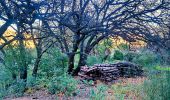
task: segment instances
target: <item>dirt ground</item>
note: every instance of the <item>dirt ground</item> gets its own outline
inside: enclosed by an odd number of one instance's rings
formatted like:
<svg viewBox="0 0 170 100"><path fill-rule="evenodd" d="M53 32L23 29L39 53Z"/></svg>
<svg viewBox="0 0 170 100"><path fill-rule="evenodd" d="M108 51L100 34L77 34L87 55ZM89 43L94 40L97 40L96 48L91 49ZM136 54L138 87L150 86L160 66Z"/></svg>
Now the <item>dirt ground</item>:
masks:
<svg viewBox="0 0 170 100"><path fill-rule="evenodd" d="M37 90L32 93L25 93L23 97L17 97L19 98L11 97L7 97L3 100L57 100L55 99L60 100L89 100L90 91L93 87L94 90L96 88L98 84L105 84L100 81L97 81L95 82L91 85L84 84L83 82L80 82L77 87L79 91L79 93L78 94L74 94L74 96L67 97L62 94L63 93L57 94L53 94L55 95L50 94L46 89L41 89ZM121 78L117 80L113 81L115 82L109 83L106 85L111 86L120 86L124 87L128 85L129 84L136 85L134 84L139 84L143 83L146 78L142 77L137 77L139 78ZM107 100L116 100L112 98L111 98L114 94L115 93L117 92L109 88L106 92L107 92L106 97ZM133 95L134 94L129 92L125 94L127 99L129 95ZM140 100L138 99L134 96L135 97L131 96L133 97L132 100ZM79 76L74 79L80 80Z"/></svg>

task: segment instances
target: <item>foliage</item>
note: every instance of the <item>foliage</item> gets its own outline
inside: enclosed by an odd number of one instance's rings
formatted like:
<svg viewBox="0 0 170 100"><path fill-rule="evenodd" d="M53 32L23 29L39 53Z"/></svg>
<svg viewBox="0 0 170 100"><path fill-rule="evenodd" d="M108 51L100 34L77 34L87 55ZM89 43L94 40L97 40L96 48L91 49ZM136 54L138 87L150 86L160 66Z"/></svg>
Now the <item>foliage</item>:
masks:
<svg viewBox="0 0 170 100"><path fill-rule="evenodd" d="M156 70L165 71L170 71L170 67L166 67L156 66L155 68Z"/></svg>
<svg viewBox="0 0 170 100"><path fill-rule="evenodd" d="M124 59L127 61L131 61L130 62L134 60L138 55L137 53L133 52L128 52L124 55Z"/></svg>
<svg viewBox="0 0 170 100"><path fill-rule="evenodd" d="M161 49L158 53L159 57L161 61L161 64L168 65L170 65L170 61L169 63L170 57L170 50L165 50Z"/></svg>
<svg viewBox="0 0 170 100"><path fill-rule="evenodd" d="M89 57L88 55L87 64L89 66L91 66L95 64L102 63L102 58L100 56L96 56L90 55Z"/></svg>
<svg viewBox="0 0 170 100"><path fill-rule="evenodd" d="M93 50L95 51L96 58L97 56L98 58L97 59L101 60L100 61L101 63L103 59L104 62L104 60L108 61L106 60L110 60L110 50L112 49L112 45L113 45L112 41L109 37L108 39L102 41L96 46L95 47ZM107 57L107 58L104 57L108 56ZM91 54L90 56L92 56Z"/></svg>
<svg viewBox="0 0 170 100"><path fill-rule="evenodd" d="M68 96L71 95L72 95L73 92L75 92L77 84L77 81L75 79L68 75L64 74L65 75L53 77L48 86L48 88L49 92L53 94L56 93L63 93Z"/></svg>
<svg viewBox="0 0 170 100"><path fill-rule="evenodd" d="M29 75L27 79L27 88L29 88L33 87L37 85L36 78L31 75Z"/></svg>
<svg viewBox="0 0 170 100"><path fill-rule="evenodd" d="M145 50L147 51L144 51L140 53L138 53L140 54L136 56L133 60L133 62L134 62L142 66L150 66L156 64L160 63L159 62L159 59L156 54L152 53L154 52L149 51Z"/></svg>
<svg viewBox="0 0 170 100"><path fill-rule="evenodd" d="M18 53L19 52L14 49L6 49L6 53L4 58L5 64L5 69L9 70L11 73L16 74L17 74L18 70L19 70L18 67L16 60L17 60L15 57L15 55L17 55ZM18 56L19 56L20 55L18 55ZM14 53L15 53L15 54L14 54Z"/></svg>
<svg viewBox="0 0 170 100"><path fill-rule="evenodd" d="M118 50L115 50L114 55L114 59L117 60L123 60L124 56L122 52Z"/></svg>
<svg viewBox="0 0 170 100"><path fill-rule="evenodd" d="M21 96L24 94L26 84L25 80L17 79L19 80L15 81L12 83L11 84L8 88L7 93L8 91L8 95Z"/></svg>
<svg viewBox="0 0 170 100"><path fill-rule="evenodd" d="M90 100L105 100L105 95L106 97L105 93L106 95L106 89L107 91L108 87L102 84L101 84L97 86L96 91L95 89L91 89L90 94Z"/></svg>
<svg viewBox="0 0 170 100"><path fill-rule="evenodd" d="M128 51L129 49L129 45L124 43L119 44L117 47L119 48L117 49L124 50Z"/></svg>
<svg viewBox="0 0 170 100"><path fill-rule="evenodd" d="M83 80L83 83L87 85L94 85L94 81L90 80L91 81Z"/></svg>
<svg viewBox="0 0 170 100"><path fill-rule="evenodd" d="M47 52L46 54L45 52L41 59L39 67L38 73L37 77L38 76L36 79L36 84L40 86L38 87L46 87L44 88L48 87L49 83L53 78L58 76L59 77L65 73L66 73L67 67L67 57L56 48L50 48ZM33 84L35 84L34 82Z"/></svg>
<svg viewBox="0 0 170 100"><path fill-rule="evenodd" d="M40 65L40 67L37 79L39 85L45 87L47 87L49 91L51 94L60 93L64 93L66 95L72 95L72 94L76 89L77 81L73 78L70 76L66 74L67 69L67 65L68 59L67 61L67 56L62 53L56 48L50 48L47 53L45 53L41 60Z"/></svg>
<svg viewBox="0 0 170 100"><path fill-rule="evenodd" d="M67 56L62 53L57 49L51 48L52 49L48 50L48 53L44 54L44 55L41 60L40 65L39 74L38 72L39 76L39 77L43 78L46 77L44 78L49 78L53 76L53 75L57 75L59 76L65 73L67 69L67 63L68 59L67 61Z"/></svg>
<svg viewBox="0 0 170 100"><path fill-rule="evenodd" d="M169 86L170 82L169 78L170 76L170 72L168 71L151 71L150 74L149 79L145 81L145 83L143 85L143 90L145 94L144 95L144 99L147 100L169 100L170 96L170 84Z"/></svg>
<svg viewBox="0 0 170 100"><path fill-rule="evenodd" d="M7 86L9 86L12 81L12 76L10 72L8 71L10 70L5 69L3 65L0 65L1 68L0 73L0 99L7 94L7 90L6 92Z"/></svg>
<svg viewBox="0 0 170 100"><path fill-rule="evenodd" d="M9 70L11 73L12 74L18 74L19 70L21 65L19 64L24 63L22 58L23 54L23 52L22 54L19 50L19 47L17 46L18 47L14 47L10 45L8 47L3 50L5 51L4 58L4 63L5 69ZM32 51L29 49L25 49L24 54L25 60L26 66L27 66L33 62L31 62L33 58L33 57L30 52Z"/></svg>
<svg viewBox="0 0 170 100"><path fill-rule="evenodd" d="M75 65L74 67L75 69L77 65L78 66L79 61L80 57L80 54L76 54L74 58L75 59L74 64Z"/></svg>
<svg viewBox="0 0 170 100"><path fill-rule="evenodd" d="M8 80L9 82L8 83L4 82L2 83L1 81L0 86L0 98L2 98L7 95L14 96L19 97L17 96L22 96L25 90L25 88L26 84L24 80L19 79L17 80Z"/></svg>
<svg viewBox="0 0 170 100"><path fill-rule="evenodd" d="M22 59L23 60L21 56L23 56L21 52L19 52L19 48L18 46L14 47L10 45L4 49L4 58L3 56L4 63L2 63L0 64L1 68L0 75L0 95L2 96L9 95L22 96L22 95L24 92L26 84L25 80L20 79L20 76L18 76L21 72L20 67L22 66L19 64L23 63ZM32 55L29 53L30 49L27 49L24 54L27 68L30 63L31 65ZM4 92L1 92L2 91Z"/></svg>

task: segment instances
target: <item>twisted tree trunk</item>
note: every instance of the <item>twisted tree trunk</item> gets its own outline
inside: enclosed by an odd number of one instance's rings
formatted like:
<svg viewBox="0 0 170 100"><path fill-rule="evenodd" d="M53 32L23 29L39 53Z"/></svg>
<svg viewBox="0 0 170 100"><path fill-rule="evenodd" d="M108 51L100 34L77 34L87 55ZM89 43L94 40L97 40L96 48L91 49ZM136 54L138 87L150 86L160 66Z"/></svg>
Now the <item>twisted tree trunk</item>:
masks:
<svg viewBox="0 0 170 100"><path fill-rule="evenodd" d="M87 63L87 56L89 55L82 53L80 53L80 57L78 65L76 69L74 70L73 75L73 76L77 76L80 71L81 67L81 66L85 66Z"/></svg>
<svg viewBox="0 0 170 100"><path fill-rule="evenodd" d="M39 69L39 64L41 60L41 56L39 54L38 57L36 59L36 61L35 61L33 70L32 75L33 77L37 77L38 67Z"/></svg>
<svg viewBox="0 0 170 100"><path fill-rule="evenodd" d="M25 52L26 54L24 45L23 40L19 40L19 45L20 43L19 47L20 55L20 64L19 62L20 70L20 79L26 80L25 81L26 83L27 79L27 66Z"/></svg>
<svg viewBox="0 0 170 100"><path fill-rule="evenodd" d="M68 74L71 74L73 72L74 64L74 60L75 54L73 53L69 55L68 58L69 58L68 63Z"/></svg>
<svg viewBox="0 0 170 100"><path fill-rule="evenodd" d="M41 58L43 54L42 49L42 45L41 40L38 40L38 41L37 45L36 42L34 38L33 39L34 43L36 46L37 53L37 57L35 61L33 70L32 75L32 76L36 78L37 76L37 74L39 66L41 59Z"/></svg>

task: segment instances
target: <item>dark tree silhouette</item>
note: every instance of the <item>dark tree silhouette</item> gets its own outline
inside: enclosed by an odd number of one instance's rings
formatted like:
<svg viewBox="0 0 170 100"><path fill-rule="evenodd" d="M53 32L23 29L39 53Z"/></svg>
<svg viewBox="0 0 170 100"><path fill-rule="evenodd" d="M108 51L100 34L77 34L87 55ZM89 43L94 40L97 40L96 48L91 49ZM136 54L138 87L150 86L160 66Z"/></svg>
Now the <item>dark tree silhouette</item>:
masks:
<svg viewBox="0 0 170 100"><path fill-rule="evenodd" d="M51 8L52 6L51 12L53 12L45 23L49 25L46 28L50 29L50 32L55 35L60 42L62 51L68 55L69 60L69 64L68 73L72 73L76 76L79 71L81 66L86 65L86 60L88 55L95 46L102 40L112 36L120 36L125 39L130 41L133 39L144 39L148 34L148 28L146 29L147 24L156 23L161 23L162 19L159 13L164 9L168 10L169 5L169 1L163 0L159 0L155 1L151 0L147 1L148 0L65 0L59 1L61 0L56 0L52 2ZM80 57L79 61L78 66L73 72L74 64L74 58L75 54L80 54Z"/></svg>
<svg viewBox="0 0 170 100"><path fill-rule="evenodd" d="M34 68L33 75L37 76L36 75L38 69L38 65L41 58L43 52L41 44L42 42L34 37L35 35L31 30L40 30L40 34L46 37L50 37L56 41L57 45L61 50L62 52L67 54L69 59L68 66L68 73L72 73L73 75L77 75L80 70L80 67L85 65L88 56L92 49L101 41L110 37L119 36L128 41L132 41L138 39L145 41L151 41L157 43L161 38L156 38L159 36L152 33L158 34L158 31L154 32L152 28L156 26L162 27L169 18L168 16L170 8L170 2L167 0L40 0L36 1L32 0L21 0L23 1L15 0L0 0L0 19L4 21L4 24L0 28L0 38L4 39L3 34L7 29L7 28L13 24L17 25L22 30L11 40L6 42L0 46L0 50L6 45L15 40L25 32L30 33L33 37L34 42L36 46L37 52L37 60ZM79 63L77 67L74 71L74 62L76 53L80 55ZM39 28L33 26L37 20L42 23ZM51 41L47 38L47 42ZM163 44L160 41L159 44ZM166 38L162 39L166 40Z"/></svg>

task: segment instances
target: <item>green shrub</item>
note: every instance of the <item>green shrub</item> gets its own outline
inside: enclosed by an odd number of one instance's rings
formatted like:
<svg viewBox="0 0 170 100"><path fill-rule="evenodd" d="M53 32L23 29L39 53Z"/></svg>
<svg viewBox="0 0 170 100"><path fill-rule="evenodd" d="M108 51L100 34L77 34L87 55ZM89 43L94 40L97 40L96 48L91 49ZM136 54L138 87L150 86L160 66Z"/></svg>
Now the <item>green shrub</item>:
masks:
<svg viewBox="0 0 170 100"><path fill-rule="evenodd" d="M31 75L29 77L28 75L27 82L27 88L31 87L35 87L33 86L37 85L36 78Z"/></svg>
<svg viewBox="0 0 170 100"><path fill-rule="evenodd" d="M170 65L170 49L169 51L167 50L160 50L162 51L158 52L159 57L161 62L161 64L168 65Z"/></svg>
<svg viewBox="0 0 170 100"><path fill-rule="evenodd" d="M12 80L12 76L10 72L8 71L10 70L5 69L4 66L1 65L0 68L1 66L0 75L0 99L3 98L6 94L7 96L7 89L9 85L13 82Z"/></svg>
<svg viewBox="0 0 170 100"><path fill-rule="evenodd" d="M133 61L138 55L138 54L134 52L127 52L124 56L124 60L132 62L130 61Z"/></svg>
<svg viewBox="0 0 170 100"><path fill-rule="evenodd" d="M0 63L1 70L0 71L0 97L8 95L21 96L23 93L25 89L26 83L24 81L26 80L23 80L19 79L20 69L22 63L27 63L26 64L27 68L30 63L31 65L32 55L30 55L29 49L25 50L26 54L24 54L25 60L25 62L23 62L23 60L21 56L23 56L21 52L19 52L19 47L14 47L10 46L5 48L4 49L4 58L3 56L4 63Z"/></svg>
<svg viewBox="0 0 170 100"><path fill-rule="evenodd" d="M100 84L99 86L98 84L96 91L95 89L91 89L90 94L90 100L105 100L106 92L106 90L109 88L105 85Z"/></svg>
<svg viewBox="0 0 170 100"><path fill-rule="evenodd" d="M87 59L87 65L90 66L94 65L95 64L102 63L102 58L98 56L89 55Z"/></svg>
<svg viewBox="0 0 170 100"><path fill-rule="evenodd" d="M45 78L43 77L47 78L51 78L53 75L57 75L59 76L65 73L67 69L67 61L68 63L67 56L65 54L61 53L62 52L58 50L60 49L52 48L49 50L48 49L48 53L44 54L44 55L41 60L40 65L39 71L38 75L39 73L39 78Z"/></svg>
<svg viewBox="0 0 170 100"><path fill-rule="evenodd" d="M77 84L77 81L75 79L68 75L61 75L63 76L59 76L53 77L53 78L49 84L48 87L49 92L53 94L56 93L63 93L68 96L72 95L73 92L75 92Z"/></svg>
<svg viewBox="0 0 170 100"><path fill-rule="evenodd" d="M170 96L170 84L169 86L170 82L169 77L170 77L170 73L169 71L165 72L166 71L159 72L157 71L153 72L153 70L150 74L150 76L148 80L146 80L143 86L144 94L145 92L144 97L144 99L149 100L169 100Z"/></svg>
<svg viewBox="0 0 170 100"><path fill-rule="evenodd" d="M123 60L124 56L122 52L118 50L115 50L114 55L114 59L117 60Z"/></svg>
<svg viewBox="0 0 170 100"><path fill-rule="evenodd" d="M92 80L88 81L86 80L81 81L84 83L82 84L90 85L88 86L94 85L94 81Z"/></svg>
<svg viewBox="0 0 170 100"><path fill-rule="evenodd" d="M150 51L147 51L143 52L135 57L133 60L133 62L134 62L140 65L145 66L150 66L156 64L160 63L159 62L158 57L157 59L157 55Z"/></svg>
<svg viewBox="0 0 170 100"><path fill-rule="evenodd" d="M7 89L8 96L9 95L10 95L13 96L11 95L16 96L23 96L25 90L26 82L24 80L18 79L19 80L15 81L12 83L11 84Z"/></svg>
<svg viewBox="0 0 170 100"><path fill-rule="evenodd" d="M41 61L39 67L40 65L38 72L36 80L36 84L40 86L38 87L45 87L45 88L49 86L49 84L51 84L51 87L53 87L52 83L49 83L52 79L55 79L53 78L57 76L59 77L66 73L67 69L67 61L68 63L67 56L65 54L61 53L61 51L59 49L55 48L50 48L42 57ZM32 84L30 81L30 85Z"/></svg>

